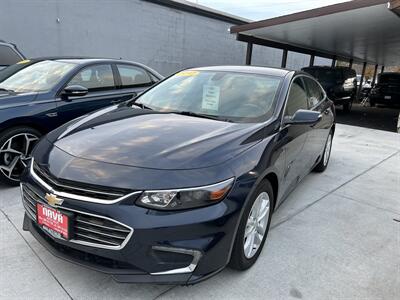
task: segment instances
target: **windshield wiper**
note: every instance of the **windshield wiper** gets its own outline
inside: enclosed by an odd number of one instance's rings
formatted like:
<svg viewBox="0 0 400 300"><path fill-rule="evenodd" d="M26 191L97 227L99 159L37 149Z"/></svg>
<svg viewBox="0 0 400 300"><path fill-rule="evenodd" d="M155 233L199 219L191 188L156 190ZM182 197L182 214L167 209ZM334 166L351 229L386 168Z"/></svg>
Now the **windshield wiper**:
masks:
<svg viewBox="0 0 400 300"><path fill-rule="evenodd" d="M215 120L228 122L232 122L231 120L222 118L217 116L210 115L204 114L200 114L189 111L175 111L171 113L174 113L179 114L187 116L191 116L196 117L210 119Z"/></svg>
<svg viewBox="0 0 400 300"><path fill-rule="evenodd" d="M14 91L10 89L0 88L0 91L4 91L10 93L16 93Z"/></svg>
<svg viewBox="0 0 400 300"><path fill-rule="evenodd" d="M153 109L149 107L142 103L139 103L133 102L132 105L139 107L143 109L153 110Z"/></svg>

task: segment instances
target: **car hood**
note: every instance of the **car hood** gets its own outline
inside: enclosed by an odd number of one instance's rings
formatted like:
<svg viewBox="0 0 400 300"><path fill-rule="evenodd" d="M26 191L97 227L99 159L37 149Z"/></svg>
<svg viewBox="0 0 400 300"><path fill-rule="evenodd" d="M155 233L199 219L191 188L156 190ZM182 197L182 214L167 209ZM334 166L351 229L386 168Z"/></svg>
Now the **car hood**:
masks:
<svg viewBox="0 0 400 300"><path fill-rule="evenodd" d="M48 138L57 148L73 156L84 159L135 167L162 169L189 169L209 167L223 162L234 157L259 141L255 132L263 125L259 124L245 124L231 123L170 113L162 113L123 106L119 107L114 106L91 114L50 134Z"/></svg>

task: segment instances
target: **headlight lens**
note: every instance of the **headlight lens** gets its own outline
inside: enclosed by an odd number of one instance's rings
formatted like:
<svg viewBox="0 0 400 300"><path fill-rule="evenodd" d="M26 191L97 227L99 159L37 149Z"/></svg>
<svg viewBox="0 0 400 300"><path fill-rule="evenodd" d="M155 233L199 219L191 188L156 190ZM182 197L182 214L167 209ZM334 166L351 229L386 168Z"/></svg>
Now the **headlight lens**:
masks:
<svg viewBox="0 0 400 300"><path fill-rule="evenodd" d="M201 187L184 189L168 190L146 191L141 196L136 202L137 205L155 209L166 210L178 210L206 206L220 202L227 194L233 185L234 178L232 178L219 183Z"/></svg>

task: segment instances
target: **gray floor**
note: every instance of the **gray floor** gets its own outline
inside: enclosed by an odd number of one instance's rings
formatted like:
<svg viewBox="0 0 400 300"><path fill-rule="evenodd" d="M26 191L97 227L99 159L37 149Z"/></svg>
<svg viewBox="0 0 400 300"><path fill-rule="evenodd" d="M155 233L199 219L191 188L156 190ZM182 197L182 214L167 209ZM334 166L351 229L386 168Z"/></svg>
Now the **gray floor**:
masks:
<svg viewBox="0 0 400 300"><path fill-rule="evenodd" d="M0 298L5 299L69 299L118 299L179 299L205 299L209 298L224 299L288 299L292 298L315 299L400 299L400 135L393 133L338 124L329 168L322 174L310 174L278 210L273 217L273 225L263 251L256 265L246 272L241 273L227 269L211 279L192 287L146 285L142 284L117 284L109 277L62 261L52 256L28 233L21 231L23 212L18 188L0 187L0 256Z"/></svg>

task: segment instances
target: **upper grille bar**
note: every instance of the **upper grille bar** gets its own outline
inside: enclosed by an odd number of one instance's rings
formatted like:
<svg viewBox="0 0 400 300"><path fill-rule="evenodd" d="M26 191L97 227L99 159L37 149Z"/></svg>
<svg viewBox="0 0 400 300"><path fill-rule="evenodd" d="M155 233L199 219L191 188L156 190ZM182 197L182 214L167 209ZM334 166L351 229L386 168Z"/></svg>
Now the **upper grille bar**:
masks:
<svg viewBox="0 0 400 300"><path fill-rule="evenodd" d="M113 204L121 201L131 196L136 195L142 193L141 191L136 191L111 200L109 200L102 198L89 196L81 195L74 193L66 192L57 190L57 186L54 187L48 183L35 172L34 163L33 157L30 166L30 173L35 180L47 190L52 193L63 198L71 199L102 204ZM92 190L85 190L90 193L94 193ZM79 188L80 191L84 191L85 189ZM100 192L104 194L106 192ZM45 178L48 179L48 177Z"/></svg>

